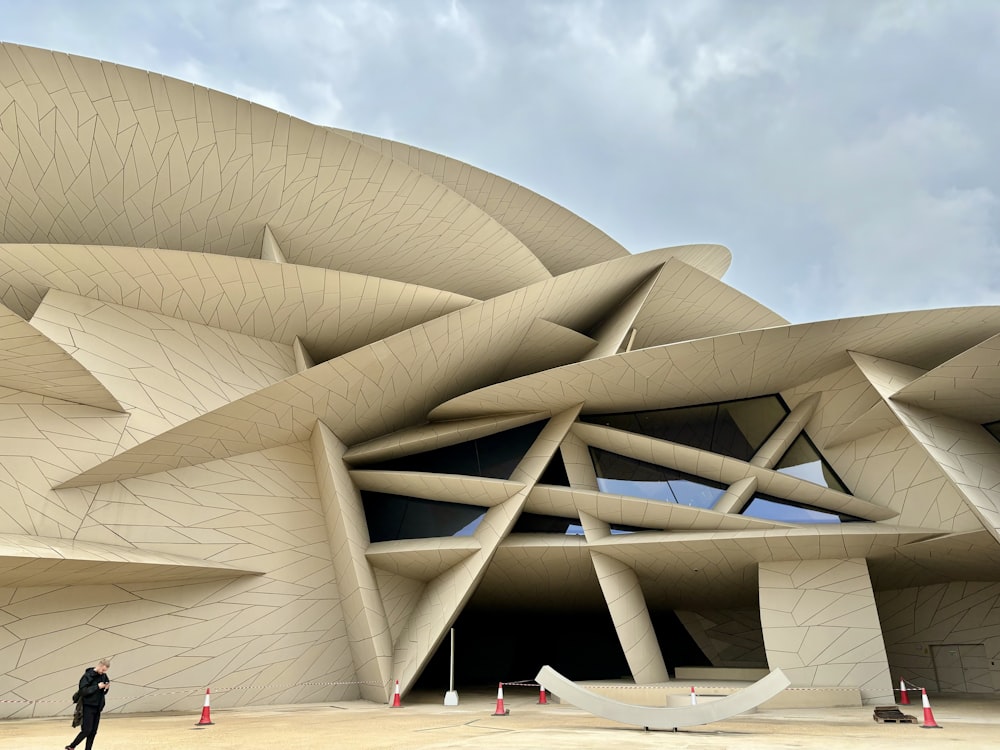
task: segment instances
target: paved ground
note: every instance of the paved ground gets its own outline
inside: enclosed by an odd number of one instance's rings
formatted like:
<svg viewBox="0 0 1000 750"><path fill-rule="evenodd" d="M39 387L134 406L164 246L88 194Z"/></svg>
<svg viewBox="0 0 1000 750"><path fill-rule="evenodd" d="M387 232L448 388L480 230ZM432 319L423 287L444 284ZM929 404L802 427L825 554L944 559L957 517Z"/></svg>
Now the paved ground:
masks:
<svg viewBox="0 0 1000 750"><path fill-rule="evenodd" d="M895 749L984 748L1000 746L1000 697L978 698L955 696L932 697L932 712L941 729L924 729L918 725L878 724L872 720L872 708L800 709L762 712L679 732L647 732L600 719L567 705L537 705L537 692L505 690L505 707L512 711L508 717L491 717L496 705L495 693L460 693L460 707L442 707L443 696L409 696L399 710L360 701L245 709L212 709L213 726L196 729L201 707L188 714L108 715L103 720L94 750L148 750L166 748L193 750L225 750L262 747L271 750L311 750L321 748L380 750L483 748L501 750L560 750L564 748L711 748L718 750L785 750L794 748L872 750ZM75 735L67 718L0 721L0 750L60 750ZM922 722L920 705L902 708Z"/></svg>

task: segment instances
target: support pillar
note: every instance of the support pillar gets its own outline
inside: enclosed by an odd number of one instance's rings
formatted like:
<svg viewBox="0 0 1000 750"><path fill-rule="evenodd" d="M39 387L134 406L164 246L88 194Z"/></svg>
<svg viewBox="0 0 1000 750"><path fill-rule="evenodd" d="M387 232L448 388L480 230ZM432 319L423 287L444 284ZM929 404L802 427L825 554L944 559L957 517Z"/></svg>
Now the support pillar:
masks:
<svg viewBox="0 0 1000 750"><path fill-rule="evenodd" d="M769 668L782 668L795 687L859 687L863 704L892 704L894 697L885 647L867 565L864 559L763 562L759 565L761 623Z"/></svg>

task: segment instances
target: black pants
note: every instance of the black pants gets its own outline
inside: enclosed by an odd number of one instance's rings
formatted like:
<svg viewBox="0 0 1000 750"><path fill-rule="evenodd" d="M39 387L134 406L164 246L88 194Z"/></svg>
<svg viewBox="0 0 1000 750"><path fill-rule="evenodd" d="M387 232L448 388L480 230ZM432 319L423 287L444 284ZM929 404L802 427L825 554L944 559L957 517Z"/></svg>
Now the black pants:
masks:
<svg viewBox="0 0 1000 750"><path fill-rule="evenodd" d="M81 731L69 746L74 748L78 746L81 741L86 740L85 750L92 750L94 741L98 730L101 716L101 708L94 706L87 706L86 703L83 707L83 714L81 726Z"/></svg>

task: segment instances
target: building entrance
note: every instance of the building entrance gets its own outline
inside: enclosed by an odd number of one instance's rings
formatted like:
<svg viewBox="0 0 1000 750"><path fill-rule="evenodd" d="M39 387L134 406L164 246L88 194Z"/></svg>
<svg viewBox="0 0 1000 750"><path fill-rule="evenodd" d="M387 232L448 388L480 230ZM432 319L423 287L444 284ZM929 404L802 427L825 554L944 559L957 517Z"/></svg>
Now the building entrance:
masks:
<svg viewBox="0 0 1000 750"><path fill-rule="evenodd" d="M994 693L991 674L984 644L941 644L930 646L937 681L940 692L957 693Z"/></svg>

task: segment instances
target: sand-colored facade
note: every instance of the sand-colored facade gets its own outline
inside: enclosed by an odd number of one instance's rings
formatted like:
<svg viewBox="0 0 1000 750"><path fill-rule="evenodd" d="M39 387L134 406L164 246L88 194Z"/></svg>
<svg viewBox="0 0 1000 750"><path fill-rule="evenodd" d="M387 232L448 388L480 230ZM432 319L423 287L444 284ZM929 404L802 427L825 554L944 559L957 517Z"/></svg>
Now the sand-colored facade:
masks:
<svg viewBox="0 0 1000 750"><path fill-rule="evenodd" d="M722 281L731 254L718 245L689 245L634 254L574 214L523 187L450 158L375 137L310 124L219 92L111 63L0 44L0 621L0 716L60 713L83 665L113 655L117 711L168 710L195 688L215 686L230 706L362 698L384 702L397 681L409 691L471 599L495 607L601 607L617 639L594 647L617 650L637 683L669 680L671 644L656 634L657 613L672 612L712 666L780 667L799 686L854 687L868 703L891 701L899 671L943 691L1000 692L1000 441L984 426L1000 420L1000 306L926 311L793 325ZM674 502L642 495L674 491Z"/></svg>

